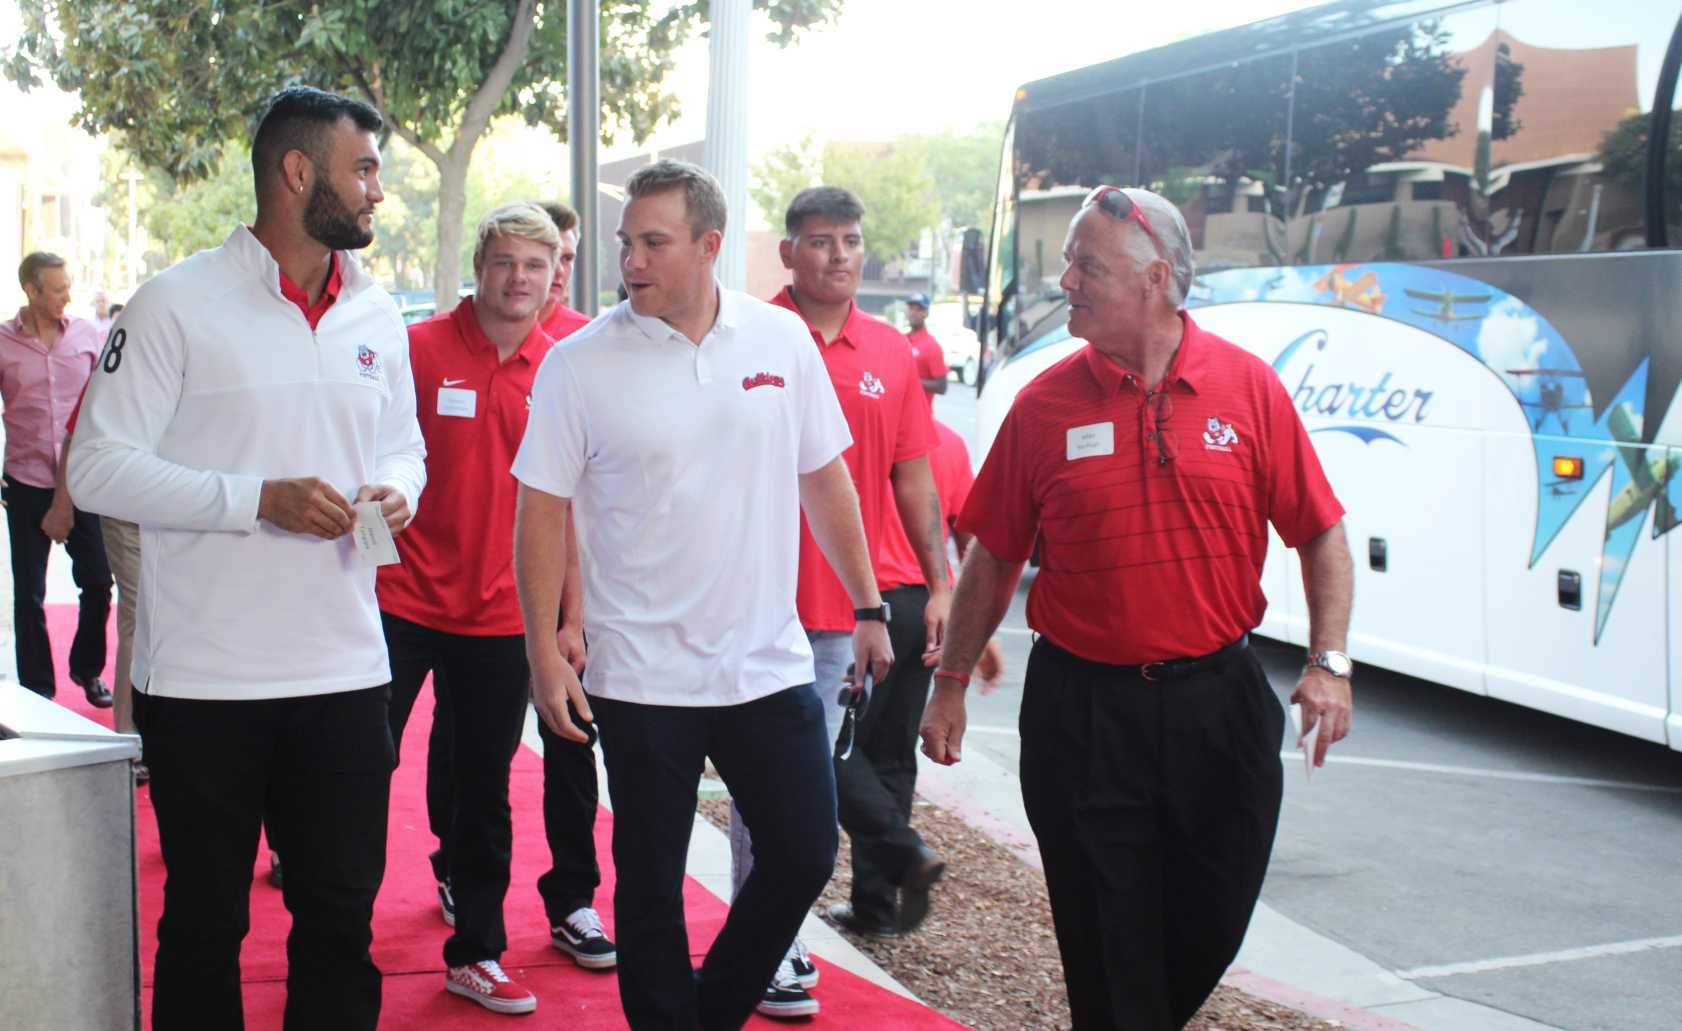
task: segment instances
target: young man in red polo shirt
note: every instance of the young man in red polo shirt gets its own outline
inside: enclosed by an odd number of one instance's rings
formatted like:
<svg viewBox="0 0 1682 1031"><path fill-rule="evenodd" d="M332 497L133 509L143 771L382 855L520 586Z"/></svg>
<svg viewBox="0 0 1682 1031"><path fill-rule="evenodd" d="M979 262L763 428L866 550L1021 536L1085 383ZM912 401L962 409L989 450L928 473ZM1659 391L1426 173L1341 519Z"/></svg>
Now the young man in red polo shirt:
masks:
<svg viewBox="0 0 1682 1031"><path fill-rule="evenodd" d="M934 395L947 393L949 371L943 347L927 328L926 323L929 312L930 300L927 294L919 292L910 295L906 300L907 319L910 327L906 337L910 345L925 396L932 409Z"/></svg>
<svg viewBox="0 0 1682 1031"><path fill-rule="evenodd" d="M536 322L548 294L560 239L546 212L522 202L497 208L480 221L474 255L476 292L451 311L409 327L420 423L435 500L399 540L400 565L382 567L378 587L382 621L391 658L390 732L398 743L421 684L431 672L438 707L448 718L448 783L429 785L429 809L443 848L434 855L435 871L448 889L454 931L444 944L447 989L502 1014L532 1012L536 997L507 977L498 963L506 944L502 907L510 876L509 768L523 729L530 686L521 613L511 569L516 483L508 471L525 430L532 379L552 343ZM574 596L565 622L576 628L581 608Z"/></svg>
<svg viewBox="0 0 1682 1031"><path fill-rule="evenodd" d="M905 713L898 695L914 700L919 712L930 674L920 659L927 646L940 642L950 601L941 513L927 456L936 443L927 404L921 401L920 380L903 337L890 325L859 310L854 301L863 267L862 206L850 191L829 185L802 190L788 206L780 254L794 281L770 301L800 314L822 356L854 441L843 456L859 495L866 536L880 585L878 557L884 507L891 503L915 533L915 549L928 585L883 592L882 610L855 610L803 521L796 606L815 653L817 679L833 741L843 712L838 700L846 665L845 644L858 618L887 621L897 662L875 689L857 731L863 735L875 713ZM854 864L877 870L891 888L882 909L855 920L850 908L837 918L856 929L894 935L914 928L927 913L929 889L944 871L944 862L923 844L861 751L836 766L839 820L853 838ZM816 983L816 975L798 941L760 1011L777 1017L815 1012L815 1004L802 1005L788 982L791 972L804 988ZM751 868L751 852L741 820L733 820L733 865L738 886ZM908 753L915 748L916 715L903 728ZM779 992L789 1005L778 1007Z"/></svg>
<svg viewBox="0 0 1682 1031"><path fill-rule="evenodd" d="M1021 783L1027 815L1039 841L1075 1030L1182 1028L1211 992L1240 946L1265 875L1281 803L1283 711L1246 640L1266 609L1260 581L1270 525L1300 554L1310 617L1310 656L1292 697L1303 707L1305 727L1321 725L1314 761L1347 733L1352 707L1345 643L1353 573L1337 503L1285 388L1265 362L1198 327L1182 308L1194 271L1185 220L1169 201L1146 191L1100 187L1090 195L1071 225L1065 247L1069 331L1088 345L1040 375L1016 397L958 523L974 536L922 731L925 752L938 763L958 762L965 723L963 691L981 648L1008 608L1021 567L1039 539L1042 561L1028 601L1028 623L1039 635L1029 659L1022 709Z"/></svg>
<svg viewBox="0 0 1682 1031"><path fill-rule="evenodd" d="M578 214L567 205L557 202L545 202L538 205L547 213L556 226L560 236L560 244L555 269L548 296L539 315L539 325L551 339L558 342L590 322L590 317L568 306L570 284L575 263L580 227Z"/></svg>

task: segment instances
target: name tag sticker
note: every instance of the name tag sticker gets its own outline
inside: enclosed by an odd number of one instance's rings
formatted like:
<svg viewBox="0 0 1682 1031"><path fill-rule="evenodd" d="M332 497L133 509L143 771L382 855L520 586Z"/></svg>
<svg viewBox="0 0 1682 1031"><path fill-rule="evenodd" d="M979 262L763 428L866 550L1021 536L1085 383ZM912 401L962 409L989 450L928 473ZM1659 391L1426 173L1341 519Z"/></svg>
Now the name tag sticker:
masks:
<svg viewBox="0 0 1682 1031"><path fill-rule="evenodd" d="M379 501L365 501L355 505L356 521L353 531L355 545L362 565L371 567L395 564L400 561L392 533L381 513Z"/></svg>
<svg viewBox="0 0 1682 1031"><path fill-rule="evenodd" d="M1071 460L1114 454L1114 424L1110 421L1072 428L1067 431L1066 446L1066 459Z"/></svg>
<svg viewBox="0 0 1682 1031"><path fill-rule="evenodd" d="M437 415L444 416L472 418L476 416L476 391L468 389L444 387L439 389L437 400Z"/></svg>

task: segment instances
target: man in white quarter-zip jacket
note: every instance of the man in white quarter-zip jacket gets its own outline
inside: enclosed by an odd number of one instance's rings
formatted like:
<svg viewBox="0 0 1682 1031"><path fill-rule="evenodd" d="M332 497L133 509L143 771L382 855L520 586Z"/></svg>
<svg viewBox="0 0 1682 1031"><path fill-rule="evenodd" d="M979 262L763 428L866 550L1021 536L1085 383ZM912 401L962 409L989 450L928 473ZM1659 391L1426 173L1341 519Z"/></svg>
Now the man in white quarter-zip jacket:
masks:
<svg viewBox="0 0 1682 1031"><path fill-rule="evenodd" d="M355 502L377 500L388 527L400 532L414 511L426 477L405 331L395 305L347 253L371 243L373 207L380 203L379 114L361 102L300 86L275 96L252 141L252 162L258 205L255 223L143 284L114 326L87 394L70 454L69 486L76 505L141 525L142 575L134 660L135 718L143 739L167 877L158 935L152 1025L156 1031L242 1028L238 949L249 924L249 892L260 827L266 821L285 868L284 901L291 914L286 1029L374 1029L380 1008L380 974L369 956L371 912L384 869L390 776L394 763L383 685L391 680L370 567L361 564L352 535Z"/></svg>

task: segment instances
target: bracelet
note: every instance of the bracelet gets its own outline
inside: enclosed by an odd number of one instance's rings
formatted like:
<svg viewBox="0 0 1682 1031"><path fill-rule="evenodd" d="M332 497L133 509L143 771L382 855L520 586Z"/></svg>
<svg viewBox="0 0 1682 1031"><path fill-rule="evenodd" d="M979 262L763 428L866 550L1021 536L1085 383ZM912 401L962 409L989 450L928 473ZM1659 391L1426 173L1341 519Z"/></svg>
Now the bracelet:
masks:
<svg viewBox="0 0 1682 1031"><path fill-rule="evenodd" d="M933 675L936 679L943 677L956 681L960 687L967 688L971 678L971 674L943 668L937 670Z"/></svg>

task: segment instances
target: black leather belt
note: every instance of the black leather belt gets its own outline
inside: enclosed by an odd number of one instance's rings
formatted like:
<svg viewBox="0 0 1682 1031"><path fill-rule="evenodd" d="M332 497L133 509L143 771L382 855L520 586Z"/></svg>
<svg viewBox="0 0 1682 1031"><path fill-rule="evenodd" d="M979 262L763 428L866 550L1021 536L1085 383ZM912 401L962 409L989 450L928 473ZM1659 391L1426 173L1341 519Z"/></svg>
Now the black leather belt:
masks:
<svg viewBox="0 0 1682 1031"><path fill-rule="evenodd" d="M1132 675L1149 682L1155 682L1176 679L1217 666L1248 648L1248 637L1247 632L1233 643L1212 653L1203 656L1157 661L1136 665L1118 665L1110 667L1124 675Z"/></svg>

